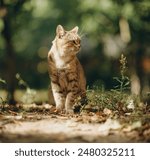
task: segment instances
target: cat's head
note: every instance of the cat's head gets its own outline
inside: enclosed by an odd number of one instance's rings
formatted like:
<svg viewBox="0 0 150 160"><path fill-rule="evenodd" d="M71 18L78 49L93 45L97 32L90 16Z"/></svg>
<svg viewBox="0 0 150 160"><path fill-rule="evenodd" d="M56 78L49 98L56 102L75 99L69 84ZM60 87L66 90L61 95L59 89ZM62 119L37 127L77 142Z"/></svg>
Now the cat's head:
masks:
<svg viewBox="0 0 150 160"><path fill-rule="evenodd" d="M81 45L81 40L78 34L78 28L77 26L72 29L73 30L67 31L60 25L58 25L56 29L56 35L55 39L53 43L56 43L56 46L60 53L65 56L65 55L70 54L74 55L79 52Z"/></svg>

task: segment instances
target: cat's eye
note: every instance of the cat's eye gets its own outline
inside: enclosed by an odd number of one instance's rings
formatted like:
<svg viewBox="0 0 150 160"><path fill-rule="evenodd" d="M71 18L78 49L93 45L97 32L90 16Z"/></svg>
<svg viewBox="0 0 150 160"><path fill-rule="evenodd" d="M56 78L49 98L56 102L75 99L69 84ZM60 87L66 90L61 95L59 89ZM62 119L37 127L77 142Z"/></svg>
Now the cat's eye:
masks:
<svg viewBox="0 0 150 160"><path fill-rule="evenodd" d="M59 38L62 39L64 35L59 35Z"/></svg>
<svg viewBox="0 0 150 160"><path fill-rule="evenodd" d="M76 40L71 41L75 44L80 44L80 40L78 39Z"/></svg>
<svg viewBox="0 0 150 160"><path fill-rule="evenodd" d="M75 44L76 44L76 41L75 40L71 41Z"/></svg>

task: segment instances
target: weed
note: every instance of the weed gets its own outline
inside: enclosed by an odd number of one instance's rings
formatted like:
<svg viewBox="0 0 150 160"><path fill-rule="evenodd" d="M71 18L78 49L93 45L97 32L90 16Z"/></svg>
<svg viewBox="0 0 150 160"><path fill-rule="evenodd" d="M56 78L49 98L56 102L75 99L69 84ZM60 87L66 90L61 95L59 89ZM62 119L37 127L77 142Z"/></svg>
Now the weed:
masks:
<svg viewBox="0 0 150 160"><path fill-rule="evenodd" d="M17 73L16 76L17 81L18 79L18 84L21 86L25 87L26 90L25 93L22 98L22 102L28 104L33 103L35 100L36 95L36 91L30 88L28 84L27 85L27 81L26 83L21 77L20 74Z"/></svg>
<svg viewBox="0 0 150 160"><path fill-rule="evenodd" d="M127 62L126 58L122 53L120 60L119 59L120 63L120 73L121 77L114 77L113 79L117 81L118 83L119 84L115 86L115 90L120 91L122 93L127 90L129 89L130 81L128 76L126 76L127 66L126 67Z"/></svg>

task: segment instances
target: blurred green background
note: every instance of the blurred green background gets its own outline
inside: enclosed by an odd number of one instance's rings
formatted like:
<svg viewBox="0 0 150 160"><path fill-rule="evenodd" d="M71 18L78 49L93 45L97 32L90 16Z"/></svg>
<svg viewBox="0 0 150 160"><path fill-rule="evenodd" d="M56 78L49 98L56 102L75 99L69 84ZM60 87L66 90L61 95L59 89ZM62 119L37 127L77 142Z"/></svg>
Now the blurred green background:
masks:
<svg viewBox="0 0 150 160"><path fill-rule="evenodd" d="M130 77L131 83L131 92L137 94L149 92L150 80L150 0L0 0L0 78L5 79L7 83L7 88L12 94L16 88L20 88L17 80L15 77L16 73L19 73L24 81L33 89L48 89L50 81L47 68L47 55L50 48L52 40L54 39L56 26L59 24L63 25L66 30L70 30L75 26L79 26L79 33L82 37L82 48L78 56L84 68L88 86L104 86L105 90L113 88L114 84L113 77L119 76L120 71L119 60L122 53L127 57L128 65L127 75ZM0 84L1 89L5 88L5 85Z"/></svg>

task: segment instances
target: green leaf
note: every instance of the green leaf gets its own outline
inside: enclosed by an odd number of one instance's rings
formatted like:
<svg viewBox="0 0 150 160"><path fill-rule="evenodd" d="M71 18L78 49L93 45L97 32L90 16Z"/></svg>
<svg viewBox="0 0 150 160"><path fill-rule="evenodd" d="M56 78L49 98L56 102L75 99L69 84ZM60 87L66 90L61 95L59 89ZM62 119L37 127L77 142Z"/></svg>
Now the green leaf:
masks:
<svg viewBox="0 0 150 160"><path fill-rule="evenodd" d="M6 81L0 78L0 82L6 84Z"/></svg>
<svg viewBox="0 0 150 160"><path fill-rule="evenodd" d="M124 86L127 86L131 83L129 81L125 83Z"/></svg>
<svg viewBox="0 0 150 160"><path fill-rule="evenodd" d="M122 82L118 77L114 77L112 78L120 83L122 83Z"/></svg>

